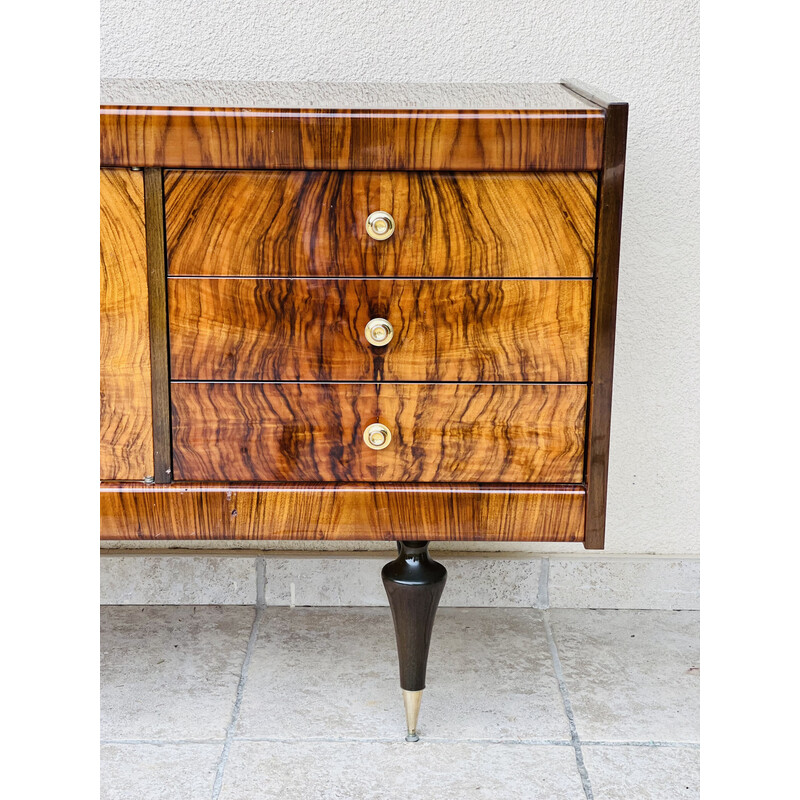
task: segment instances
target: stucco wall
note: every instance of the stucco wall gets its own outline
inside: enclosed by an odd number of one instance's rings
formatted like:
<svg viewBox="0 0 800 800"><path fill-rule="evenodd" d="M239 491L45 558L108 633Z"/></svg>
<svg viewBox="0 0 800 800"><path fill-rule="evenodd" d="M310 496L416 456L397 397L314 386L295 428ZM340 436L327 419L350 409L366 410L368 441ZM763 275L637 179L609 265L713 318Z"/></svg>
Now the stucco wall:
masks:
<svg viewBox="0 0 800 800"><path fill-rule="evenodd" d="M579 0L518 1L510 0L400 0L385 4L352 0L273 2L245 0L101 0L101 77L105 79L302 80L349 81L552 81L572 76L628 101L631 105L621 267L610 474L607 552L695 554L699 546L698 344L699 30L697 0ZM580 550L574 546L523 545L527 551Z"/></svg>

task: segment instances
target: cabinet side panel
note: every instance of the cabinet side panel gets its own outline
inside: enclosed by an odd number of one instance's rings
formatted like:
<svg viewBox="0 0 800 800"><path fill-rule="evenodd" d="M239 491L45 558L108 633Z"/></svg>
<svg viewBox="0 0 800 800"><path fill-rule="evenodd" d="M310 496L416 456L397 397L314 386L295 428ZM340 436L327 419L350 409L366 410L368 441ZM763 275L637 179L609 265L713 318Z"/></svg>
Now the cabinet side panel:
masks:
<svg viewBox="0 0 800 800"><path fill-rule="evenodd" d="M102 169L100 177L100 251L101 255L100 318L101 393L100 418L100 475L103 480L141 480L153 474L153 447L147 275L145 237L143 178L141 172L132 172L126 169Z"/></svg>

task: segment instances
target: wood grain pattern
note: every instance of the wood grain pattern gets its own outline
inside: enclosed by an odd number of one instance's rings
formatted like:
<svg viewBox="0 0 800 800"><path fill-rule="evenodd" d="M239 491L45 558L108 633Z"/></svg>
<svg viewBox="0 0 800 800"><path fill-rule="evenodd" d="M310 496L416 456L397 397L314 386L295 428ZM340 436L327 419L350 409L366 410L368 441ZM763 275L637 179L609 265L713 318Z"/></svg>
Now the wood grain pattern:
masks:
<svg viewBox="0 0 800 800"><path fill-rule="evenodd" d="M556 541L575 542L583 539L585 491L582 486L510 486L463 484L291 484L256 485L238 484L175 484L159 486L134 486L122 484L101 485L101 538L105 540L134 539L215 540L367 540Z"/></svg>
<svg viewBox="0 0 800 800"><path fill-rule="evenodd" d="M591 381L589 389L589 434L586 453L587 503L586 508L586 533L584 545L588 550L604 548L606 514L616 315L628 114L628 103L619 102L579 84L566 84L573 91L605 107L607 116L599 194L596 260L592 323Z"/></svg>
<svg viewBox="0 0 800 800"><path fill-rule="evenodd" d="M592 171L600 166L604 117L600 109L492 111L324 110L254 109L124 106L100 106L100 163L110 166L234 169L331 169L533 171Z"/></svg>
<svg viewBox="0 0 800 800"><path fill-rule="evenodd" d="M153 473L152 408L151 403L147 271L145 247L144 198L142 174L124 169L103 169L100 175L100 249L101 271L100 304L100 479L141 480Z"/></svg>
<svg viewBox="0 0 800 800"><path fill-rule="evenodd" d="M470 382L512 381L579 382L588 380L588 344L591 291L590 280L352 280L171 278L169 290L171 376L175 380L455 381ZM394 327L393 339L383 347L371 346L363 333L368 320L377 317L386 318Z"/></svg>
<svg viewBox="0 0 800 800"><path fill-rule="evenodd" d="M575 483L582 481L586 391L583 385L492 384L172 383L174 460L175 480L278 481L556 482ZM394 439L384 451L370 450L361 439L365 426L378 421L388 426Z"/></svg>
<svg viewBox="0 0 800 800"><path fill-rule="evenodd" d="M153 426L154 479L156 483L166 483L172 480L171 457L171 432L169 386L169 365L166 278L166 257L162 169L144 169L145 208L150 334L151 378Z"/></svg>
<svg viewBox="0 0 800 800"><path fill-rule="evenodd" d="M596 206L596 177L594 173L503 174L450 174L351 172L166 172L165 181L168 250L170 275L191 275L471 277L591 277L593 268ZM392 238L376 242L365 233L366 217L375 209L392 213L397 227Z"/></svg>

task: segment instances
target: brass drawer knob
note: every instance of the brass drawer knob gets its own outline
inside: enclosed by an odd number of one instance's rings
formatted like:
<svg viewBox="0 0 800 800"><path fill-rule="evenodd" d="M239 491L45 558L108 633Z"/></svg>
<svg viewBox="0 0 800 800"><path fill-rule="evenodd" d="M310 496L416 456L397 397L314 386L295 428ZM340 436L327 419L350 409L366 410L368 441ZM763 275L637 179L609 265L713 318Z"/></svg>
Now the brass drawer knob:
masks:
<svg viewBox="0 0 800 800"><path fill-rule="evenodd" d="M373 318L367 324L365 328L365 336L369 343L376 346L385 346L392 340L394 331L392 325L388 320L381 318Z"/></svg>
<svg viewBox="0 0 800 800"><path fill-rule="evenodd" d="M368 447L375 450L381 450L388 446L391 441L391 433L387 427L380 423L373 423L366 427L363 434L363 438Z"/></svg>
<svg viewBox="0 0 800 800"><path fill-rule="evenodd" d="M395 228L395 222L392 216L388 212L382 211L375 211L370 214L366 221L366 229L369 236L376 240L384 240L390 238L394 232Z"/></svg>

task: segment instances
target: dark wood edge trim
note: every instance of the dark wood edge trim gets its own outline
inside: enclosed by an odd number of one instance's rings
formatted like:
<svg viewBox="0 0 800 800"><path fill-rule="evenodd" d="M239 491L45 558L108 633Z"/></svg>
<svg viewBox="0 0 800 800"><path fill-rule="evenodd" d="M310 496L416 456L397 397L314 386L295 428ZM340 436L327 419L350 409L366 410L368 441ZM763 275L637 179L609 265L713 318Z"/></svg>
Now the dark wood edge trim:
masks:
<svg viewBox="0 0 800 800"><path fill-rule="evenodd" d="M594 285L592 304L592 323L590 343L590 378L588 401L585 481L587 493L584 546L587 550L604 548L607 504L607 493L618 280L628 113L628 104L599 94L579 84L564 84L593 102L603 105L606 111L603 150L603 161L598 184Z"/></svg>
<svg viewBox="0 0 800 800"><path fill-rule="evenodd" d="M145 225L148 285L153 429L154 477L156 484L170 483L172 479L171 444L171 422L168 341L166 243L163 191L163 177L161 168L144 168Z"/></svg>

